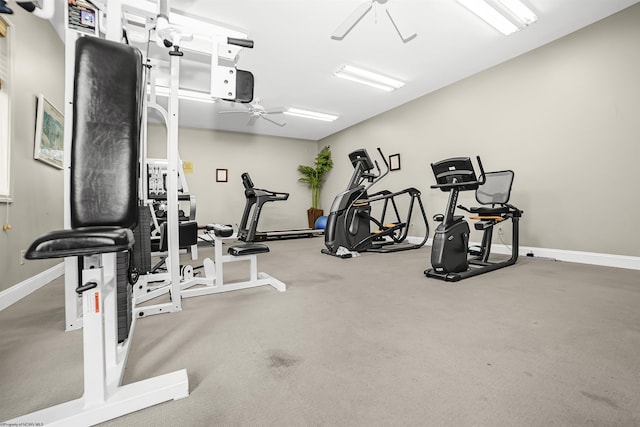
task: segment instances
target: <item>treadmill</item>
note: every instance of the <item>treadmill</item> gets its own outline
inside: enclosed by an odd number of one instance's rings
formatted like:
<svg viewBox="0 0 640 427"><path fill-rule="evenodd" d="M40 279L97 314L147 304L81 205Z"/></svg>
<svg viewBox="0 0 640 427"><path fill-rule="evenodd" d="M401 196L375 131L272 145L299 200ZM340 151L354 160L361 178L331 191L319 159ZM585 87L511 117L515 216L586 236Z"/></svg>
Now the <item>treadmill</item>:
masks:
<svg viewBox="0 0 640 427"><path fill-rule="evenodd" d="M278 230L266 231L258 231L257 228L263 205L268 202L283 201L288 199L290 193L278 192L256 188L253 183L249 174L245 172L241 175L245 191L246 203L241 222L238 231L238 239L247 242L257 242L269 240L316 237L324 234L324 230L320 229L313 229L309 228L305 229Z"/></svg>

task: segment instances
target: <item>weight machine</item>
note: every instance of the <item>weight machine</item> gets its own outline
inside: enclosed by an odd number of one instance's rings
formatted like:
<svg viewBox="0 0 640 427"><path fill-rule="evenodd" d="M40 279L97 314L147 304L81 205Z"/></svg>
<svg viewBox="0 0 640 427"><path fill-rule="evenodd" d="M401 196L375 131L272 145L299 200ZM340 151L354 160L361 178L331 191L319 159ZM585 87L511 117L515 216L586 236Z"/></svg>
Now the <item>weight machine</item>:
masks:
<svg viewBox="0 0 640 427"><path fill-rule="evenodd" d="M82 260L81 280L73 288L82 300L83 324L84 392L80 398L31 413L8 421L7 425L33 425L82 426L93 425L164 402L187 397L189 393L187 373L185 369L126 385L121 385L136 319L120 319L121 294L128 298L126 274L123 293L119 274L127 270L126 261L134 242L132 229L137 221L137 207L138 156L143 98L142 57L140 51L120 43L95 37L80 37L74 43L76 58L73 77L72 115L66 115L67 125L72 131L69 157L73 160L69 169L69 201L70 227L42 235L32 243L25 255L26 259L78 258ZM125 334L120 335L123 321Z"/></svg>
<svg viewBox="0 0 640 427"><path fill-rule="evenodd" d="M127 259L134 245L133 228L138 220L138 201L146 191L146 185L138 185L139 167L147 157L145 144L139 146L139 137L146 138L146 110L144 106L147 90L151 92L149 105L155 105L155 83L148 88L146 80L142 78L144 61L140 50L121 43L129 29L141 27L155 38L158 45L170 50L169 107L163 112L167 125L167 195L168 247L170 255L170 278L167 286L172 302L153 306L157 313L181 310L180 286L178 267L178 174L179 158L177 149L179 61L183 48L207 53L211 58L211 97L240 102L251 102L254 77L248 72L236 69L235 64L240 47L253 47L246 35L169 12L168 1L159 0L158 6L145 0L109 1L69 0L65 5L65 54L64 229L40 236L25 254L28 259L65 258L65 309L67 330L83 327L84 371L84 393L81 398L10 420L9 424L38 422L50 425L94 425L163 402L187 397L189 393L187 373L184 369L131 384L121 385L132 335L137 320L142 314L130 316L131 291L128 284ZM205 36L186 34L181 28L200 30L206 27Z"/></svg>
<svg viewBox="0 0 640 427"><path fill-rule="evenodd" d="M189 194L182 170L178 147L178 133L179 63L185 53L193 53L196 58L211 56L210 98L247 103L253 99L253 75L249 72L235 68L241 48L252 48L254 43L243 34L238 32L220 37L218 29L201 25L172 15L172 24L163 23L157 33L162 37L162 45L169 48L169 107L166 111L157 101L159 85L158 67L164 63L162 59L149 58L149 107L160 113L167 126L167 160L150 164L144 155L141 160L152 166L160 166L162 178L144 180L142 187L145 198L160 200L164 205L164 224L160 224L160 249L166 252L165 257L166 273L140 274L134 288L134 316L139 317L181 310L181 300L186 297L234 290L257 286L270 285L283 292L286 288L283 283L263 273L261 280L257 280L254 274L250 274L250 280L240 283L224 284L222 276L216 273L223 270L223 264L232 260L226 256L216 256L215 262L207 258L204 262L205 277L196 277L193 266L180 264L179 255L182 248L191 247L193 260L197 255L197 224L192 214L188 218L181 218L178 206L181 200L195 200ZM253 252L234 256L233 261L249 261L250 271L257 270L257 254L267 250L254 248ZM142 306L147 302L168 293L170 302ZM192 202L190 210L194 214L195 207ZM187 33L185 29L194 30L193 34ZM207 234L214 235L210 229ZM155 191L151 186L155 182ZM161 24L159 19L155 26Z"/></svg>
<svg viewBox="0 0 640 427"><path fill-rule="evenodd" d="M208 61L210 67L209 98L240 102L251 102L253 95L253 76L250 72L238 69L236 65L241 48L253 48L253 43L244 33L170 11L168 1L159 0L157 5L146 0L132 0L78 1L68 3L67 40L75 40L80 34L105 37L117 41L127 41L149 55L145 59L146 76L145 95L148 107L143 110L143 144L140 153L140 161L145 170L148 158L146 145L148 109L158 112L167 126L167 143L165 208L166 230L165 236L167 272L156 275L148 274L146 270L134 272L133 278L138 280L134 289L134 315L140 317L144 315L173 312L181 310L182 269L179 262L180 245L179 220L180 180L181 164L178 149L178 135L180 62L186 60ZM76 260L68 259L65 263L65 287L66 329L70 330L82 327L81 305L73 289L78 279L78 266ZM146 306L142 312L136 306L166 294L170 295L170 301ZM140 186L140 200L148 200L149 189L147 180L143 179ZM167 108L156 101L161 88L168 97ZM67 42L67 69L73 61L74 53ZM66 88L74 84L67 79ZM167 70L166 75L161 75L160 70ZM65 176L65 188L70 188ZM65 158L65 166L70 164Z"/></svg>

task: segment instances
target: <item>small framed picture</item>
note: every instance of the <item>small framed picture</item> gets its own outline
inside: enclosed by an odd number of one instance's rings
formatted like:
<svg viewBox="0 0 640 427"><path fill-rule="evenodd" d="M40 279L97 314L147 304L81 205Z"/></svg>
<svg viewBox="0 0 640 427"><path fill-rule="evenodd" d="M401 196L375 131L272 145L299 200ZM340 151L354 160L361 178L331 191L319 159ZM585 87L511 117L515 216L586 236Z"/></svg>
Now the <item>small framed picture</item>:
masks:
<svg viewBox="0 0 640 427"><path fill-rule="evenodd" d="M389 166L391 171L399 170L401 169L400 158L400 154L394 154L389 156Z"/></svg>
<svg viewBox="0 0 640 427"><path fill-rule="evenodd" d="M64 118L62 113L42 95L37 96L36 125L34 147L34 158L59 169L63 169L64 124Z"/></svg>
<svg viewBox="0 0 640 427"><path fill-rule="evenodd" d="M216 182L228 182L228 170L226 169L216 169Z"/></svg>

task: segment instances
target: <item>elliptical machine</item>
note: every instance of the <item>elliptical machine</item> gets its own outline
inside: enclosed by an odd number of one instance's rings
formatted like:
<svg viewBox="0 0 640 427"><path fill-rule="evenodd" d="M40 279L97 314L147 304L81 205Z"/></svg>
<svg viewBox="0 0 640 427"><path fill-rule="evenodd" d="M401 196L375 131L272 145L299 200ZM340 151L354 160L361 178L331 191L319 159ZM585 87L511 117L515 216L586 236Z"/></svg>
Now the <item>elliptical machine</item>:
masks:
<svg viewBox="0 0 640 427"><path fill-rule="evenodd" d="M368 190L387 175L391 169L381 149L377 148L387 170L382 172L377 162L372 161L365 149L358 149L348 155L354 169L346 190L338 194L334 200L327 221L325 232L325 248L322 253L349 259L353 252L393 252L420 248L427 242L429 230L426 214L420 197L422 192L413 187L397 192L385 190L368 195ZM406 242L414 206L417 200L426 231L423 240L416 244ZM396 199L404 195L409 197L408 211L407 216L401 219ZM382 202L381 216L379 220L371 216L372 202ZM378 228L371 232L371 222ZM385 219L389 216L393 216L392 222Z"/></svg>
<svg viewBox="0 0 640 427"><path fill-rule="evenodd" d="M515 264L519 250L519 220L523 211L508 203L514 174L511 170L485 173L479 155L477 160L480 171L480 180L476 175L471 159L467 157L452 158L431 164L437 184L430 186L450 193L445 214L434 215L434 220L441 222L435 230L431 254L432 268L425 270L425 276L453 282ZM490 261L493 227L497 224L511 218L512 228L511 258L500 261ZM477 221L474 225L474 229L484 231L480 247L469 248L469 240L470 230L469 225L462 215L454 215L457 207L473 214L469 218ZM460 205L456 206L459 192L476 190L476 200L486 206L467 208Z"/></svg>

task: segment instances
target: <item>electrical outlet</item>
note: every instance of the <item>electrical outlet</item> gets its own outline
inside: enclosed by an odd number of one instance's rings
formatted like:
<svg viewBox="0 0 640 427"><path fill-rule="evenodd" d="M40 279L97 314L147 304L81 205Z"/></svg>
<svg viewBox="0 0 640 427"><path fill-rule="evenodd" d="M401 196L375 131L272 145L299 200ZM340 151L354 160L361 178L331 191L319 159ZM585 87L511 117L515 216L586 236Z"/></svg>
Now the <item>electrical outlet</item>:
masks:
<svg viewBox="0 0 640 427"><path fill-rule="evenodd" d="M20 265L24 265L25 263L25 258L26 250L22 249L24 250L20 250Z"/></svg>

